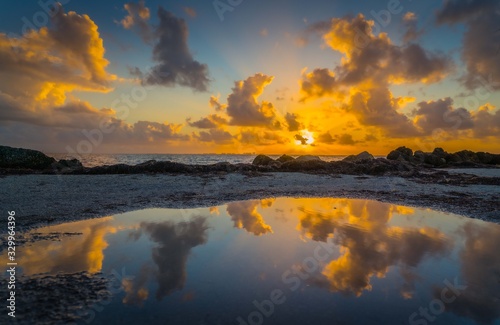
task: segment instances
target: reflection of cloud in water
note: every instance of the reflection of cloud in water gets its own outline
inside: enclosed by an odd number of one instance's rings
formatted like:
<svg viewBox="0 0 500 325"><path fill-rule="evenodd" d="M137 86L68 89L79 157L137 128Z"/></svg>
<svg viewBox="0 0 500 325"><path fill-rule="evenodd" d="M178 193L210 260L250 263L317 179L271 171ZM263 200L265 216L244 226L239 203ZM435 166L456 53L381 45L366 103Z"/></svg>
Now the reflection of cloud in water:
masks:
<svg viewBox="0 0 500 325"><path fill-rule="evenodd" d="M105 239L106 234L116 232L116 228L111 225L112 217L108 217L99 219L87 220L73 223L68 225L54 226L47 228L52 232L82 232L82 235L74 236L72 238L64 239L60 242L56 241L41 241L32 246L24 246L21 254L19 254L19 265L22 265L23 271L25 275L44 273L56 274L57 273L74 273L84 271L91 273L95 273L101 271L104 257L103 251L108 245Z"/></svg>
<svg viewBox="0 0 500 325"><path fill-rule="evenodd" d="M259 204L263 207L271 207L274 201L270 200L264 200L260 201L252 201L236 202L227 204L227 211L230 216L236 228L244 229L249 232L257 236L263 235L267 233L272 233L272 228L266 224L261 214L257 210Z"/></svg>
<svg viewBox="0 0 500 325"><path fill-rule="evenodd" d="M453 302L445 304L447 311L451 311L458 315L473 319L481 323L491 323L496 319L500 317L500 256L499 252L500 244L500 226L494 224L482 226L472 223L467 223L463 228L463 233L461 233L465 238L465 246L460 255L462 263L462 273L464 280L459 284L464 284L468 287L461 292ZM435 290L434 294L437 299L441 299L441 294L442 288Z"/></svg>
<svg viewBox="0 0 500 325"><path fill-rule="evenodd" d="M335 200L336 209L331 212L320 213L312 212L306 208L301 208L302 213L298 227L309 237L317 241L325 241L332 236L335 243L341 246L342 255L325 266L321 275L316 277L313 281L316 285L335 291L346 293L351 293L357 296L361 295L363 291L371 289L370 278L373 276L384 277L390 266L400 265L401 274L405 282L402 289L402 294L406 299L411 297L416 276L412 273L411 268L417 266L426 255L435 255L448 253L451 247L449 242L441 232L432 228L409 228L391 227L388 223L394 213L407 214L413 213L412 209L400 207L374 201L363 201Z"/></svg>
<svg viewBox="0 0 500 325"><path fill-rule="evenodd" d="M145 301L148 297L149 293L145 286L149 278L149 274L153 272L148 264L142 266L138 276L132 279L128 278L124 278L122 281L122 285L126 294L122 302L126 304L138 305L142 305L143 301Z"/></svg>
<svg viewBox="0 0 500 325"><path fill-rule="evenodd" d="M158 269L153 270L145 264L142 268L139 275L134 279L134 283L126 283L127 296L123 300L124 303L138 303L147 298L148 293L144 286L150 275L154 274L158 282L159 286L155 296L159 300L172 293L183 288L186 281L186 264L192 248L206 243L207 239L207 229L206 218L198 217L189 222L182 222L175 224L169 221L161 223L151 223L145 222L141 223L138 232L145 232L158 245L152 249L152 258Z"/></svg>

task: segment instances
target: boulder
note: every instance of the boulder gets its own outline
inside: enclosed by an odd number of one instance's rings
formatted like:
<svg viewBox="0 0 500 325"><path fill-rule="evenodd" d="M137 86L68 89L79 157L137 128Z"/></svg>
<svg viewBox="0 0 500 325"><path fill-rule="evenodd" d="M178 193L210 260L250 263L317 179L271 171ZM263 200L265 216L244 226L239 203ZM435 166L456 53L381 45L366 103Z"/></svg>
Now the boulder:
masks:
<svg viewBox="0 0 500 325"><path fill-rule="evenodd" d="M352 155L347 157L343 159L344 160L342 161L355 163L360 162L367 162L371 161L375 159L373 155L372 155L366 151L363 152L357 155Z"/></svg>
<svg viewBox="0 0 500 325"><path fill-rule="evenodd" d="M421 164L425 163L425 153L419 150L416 150L413 157L414 158L413 160L418 163L422 163Z"/></svg>
<svg viewBox="0 0 500 325"><path fill-rule="evenodd" d="M295 161L300 162L318 161L323 161L317 156L308 155L304 155L295 159Z"/></svg>
<svg viewBox="0 0 500 325"><path fill-rule="evenodd" d="M29 149L15 148L10 147L6 146L0 146L0 168L26 169L30 169L41 170L50 168L52 164L56 162L54 158L46 156L46 155L39 151Z"/></svg>
<svg viewBox="0 0 500 325"><path fill-rule="evenodd" d="M444 165L446 164L446 160L443 158L433 153L429 154L426 154L425 157L424 163L431 165L435 167L439 167Z"/></svg>
<svg viewBox="0 0 500 325"><path fill-rule="evenodd" d="M288 155L285 154L283 155L277 159L278 162L283 163L290 161L292 161L296 159Z"/></svg>
<svg viewBox="0 0 500 325"><path fill-rule="evenodd" d="M432 154L441 158L444 158L449 154L441 148L435 148L432 153Z"/></svg>
<svg viewBox="0 0 500 325"><path fill-rule="evenodd" d="M294 159L296 160L286 162L282 164L280 170L285 171L307 172L316 171L324 171L329 169L330 167L329 163L319 159L303 160Z"/></svg>
<svg viewBox="0 0 500 325"><path fill-rule="evenodd" d="M64 172L80 171L84 169L83 165L82 164L79 160L75 159L65 160L64 159L51 164L52 169L56 171L66 173Z"/></svg>
<svg viewBox="0 0 500 325"><path fill-rule="evenodd" d="M254 165L261 166L266 166L270 164L275 161L271 158L265 155L259 155L253 160L252 164Z"/></svg>
<svg viewBox="0 0 500 325"><path fill-rule="evenodd" d="M410 162L413 161L413 153L412 149L404 147L400 147L393 151L388 154L387 159L390 160L397 160Z"/></svg>

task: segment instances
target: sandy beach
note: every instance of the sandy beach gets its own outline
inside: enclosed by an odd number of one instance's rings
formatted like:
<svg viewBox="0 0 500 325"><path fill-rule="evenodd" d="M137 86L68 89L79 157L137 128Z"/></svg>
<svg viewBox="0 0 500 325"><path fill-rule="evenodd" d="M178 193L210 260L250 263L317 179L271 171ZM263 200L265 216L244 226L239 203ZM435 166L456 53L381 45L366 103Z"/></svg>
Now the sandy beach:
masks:
<svg viewBox="0 0 500 325"><path fill-rule="evenodd" d="M365 176L292 173L223 173L204 175L143 174L129 175L5 175L0 181L0 205L6 209L16 211L19 230L25 231L34 227L61 223L69 221L106 216L133 210L152 208L183 208L215 206L232 201L278 197L337 197L373 199L403 205L431 208L438 210L496 222L500 221L500 185L484 185L488 179L495 180L500 176L500 169L462 169L455 172L469 173L467 184L460 181L467 175L454 173L440 175L439 185L435 180L416 179L391 176ZM480 184L475 184L472 174L488 176L481 178Z"/></svg>

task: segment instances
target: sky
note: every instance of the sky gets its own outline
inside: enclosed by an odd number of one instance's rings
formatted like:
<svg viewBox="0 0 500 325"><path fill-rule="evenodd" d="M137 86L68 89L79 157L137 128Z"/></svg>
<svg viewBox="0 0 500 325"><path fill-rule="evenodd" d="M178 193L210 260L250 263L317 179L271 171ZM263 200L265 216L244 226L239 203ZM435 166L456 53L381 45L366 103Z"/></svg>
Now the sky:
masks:
<svg viewBox="0 0 500 325"><path fill-rule="evenodd" d="M95 2L71 0L59 1L42 0L4 5L0 21L0 145L35 149L50 153L84 154L97 153L237 153L345 155L367 151L381 156L400 146L428 152L439 146L450 152L463 150L500 152L500 0L450 0L319 1L217 0L213 1L175 0L163 1L151 0L131 2L115 1Z"/></svg>

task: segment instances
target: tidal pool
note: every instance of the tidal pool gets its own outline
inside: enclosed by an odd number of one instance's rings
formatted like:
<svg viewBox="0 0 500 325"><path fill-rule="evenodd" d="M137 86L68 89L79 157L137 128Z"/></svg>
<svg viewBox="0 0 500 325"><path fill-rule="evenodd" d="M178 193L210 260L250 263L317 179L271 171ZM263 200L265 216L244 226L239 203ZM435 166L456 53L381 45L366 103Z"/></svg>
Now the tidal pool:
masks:
<svg viewBox="0 0 500 325"><path fill-rule="evenodd" d="M192 209L153 209L41 228L30 233L32 240L17 248L16 320L27 323L128 324L474 324L500 324L500 225L430 210L357 199L280 198L237 202L217 207ZM6 264L6 250L1 253L1 263Z"/></svg>

